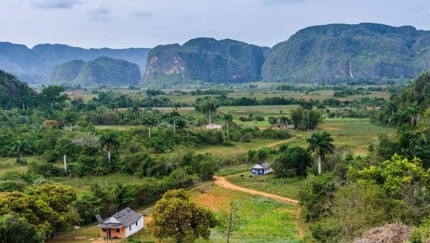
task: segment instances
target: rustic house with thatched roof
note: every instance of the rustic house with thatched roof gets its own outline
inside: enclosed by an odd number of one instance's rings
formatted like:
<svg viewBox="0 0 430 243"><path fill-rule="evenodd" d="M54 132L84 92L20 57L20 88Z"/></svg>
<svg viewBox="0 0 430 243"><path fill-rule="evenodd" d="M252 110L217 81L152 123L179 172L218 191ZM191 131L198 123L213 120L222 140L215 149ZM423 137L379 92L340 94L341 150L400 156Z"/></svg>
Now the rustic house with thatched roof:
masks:
<svg viewBox="0 0 430 243"><path fill-rule="evenodd" d="M143 215L138 214L129 208L128 207L112 216L108 219L102 222L95 227L100 228L101 237L104 237L108 239L118 238L125 239L143 229L144 225L144 219Z"/></svg>

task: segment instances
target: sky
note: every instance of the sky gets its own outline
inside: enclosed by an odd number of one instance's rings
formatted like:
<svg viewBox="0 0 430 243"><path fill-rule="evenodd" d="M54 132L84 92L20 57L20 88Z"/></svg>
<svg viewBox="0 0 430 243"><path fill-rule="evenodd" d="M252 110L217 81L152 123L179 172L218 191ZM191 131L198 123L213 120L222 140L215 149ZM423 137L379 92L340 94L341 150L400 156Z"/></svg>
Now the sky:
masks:
<svg viewBox="0 0 430 243"><path fill-rule="evenodd" d="M30 48L40 43L63 44L86 48L100 48L104 47L115 48L145 47L152 48L161 44L184 43L190 39L200 37L212 37L216 39L233 39L257 45L269 47L286 40L300 29L311 26L338 23L356 24L364 22L380 23L395 26L411 25L419 29L430 30L430 0L425 0L0 0L0 42L9 42L26 45Z"/></svg>

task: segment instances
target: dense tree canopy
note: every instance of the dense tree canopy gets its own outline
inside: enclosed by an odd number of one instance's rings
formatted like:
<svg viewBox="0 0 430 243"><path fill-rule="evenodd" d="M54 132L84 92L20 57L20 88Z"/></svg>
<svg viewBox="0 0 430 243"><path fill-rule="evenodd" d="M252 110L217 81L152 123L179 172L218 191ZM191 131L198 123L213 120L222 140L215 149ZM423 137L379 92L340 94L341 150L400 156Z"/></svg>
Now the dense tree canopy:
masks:
<svg viewBox="0 0 430 243"><path fill-rule="evenodd" d="M186 192L182 189L178 190L172 190L167 192L163 195L162 199L157 202L151 215L153 220L150 224L149 228L153 235L158 238L171 238L178 243L194 242L198 238L209 239L210 233L210 228L215 227L218 223L214 214L214 213L209 210L200 207L191 202Z"/></svg>
<svg viewBox="0 0 430 243"><path fill-rule="evenodd" d="M273 167L275 176L280 177L284 177L305 176L306 174L306 168L312 166L313 164L312 158L306 149L299 147L289 147L281 156L277 158L272 166Z"/></svg>

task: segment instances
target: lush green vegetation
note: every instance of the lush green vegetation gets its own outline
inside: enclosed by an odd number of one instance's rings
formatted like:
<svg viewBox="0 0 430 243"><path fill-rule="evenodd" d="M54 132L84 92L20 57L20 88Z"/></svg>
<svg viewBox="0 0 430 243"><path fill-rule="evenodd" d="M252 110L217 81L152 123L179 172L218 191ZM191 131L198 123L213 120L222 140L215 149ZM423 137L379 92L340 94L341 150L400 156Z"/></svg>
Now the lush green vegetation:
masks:
<svg viewBox="0 0 430 243"><path fill-rule="evenodd" d="M84 62L81 60L76 60L56 66L51 72L47 79L47 82L55 84L61 84L74 87L79 85L85 87L89 86L108 85L118 86L119 85L137 85L140 80L140 71L138 65L123 60L104 57L100 57L92 61Z"/></svg>
<svg viewBox="0 0 430 243"><path fill-rule="evenodd" d="M212 38L197 38L188 41L181 46L177 44L157 46L151 50L148 56L148 63L147 70L140 84L142 86L148 86L171 87L173 85L183 84L190 81L198 81L219 83L226 82L246 82L259 80L261 71L261 67L265 59L263 52L264 48L229 39L218 41Z"/></svg>
<svg viewBox="0 0 430 243"><path fill-rule="evenodd" d="M292 242L300 242L305 235L305 241L334 242L350 241L372 227L399 221L416 228L414 237L425 239L426 221L430 213L425 206L430 202L426 193L429 184L430 152L427 145L429 131L426 90L427 76L426 72L402 91L392 90L392 99L386 103L406 109L403 119L392 118L391 126L377 126L369 122L386 115L386 104L378 111L376 107L362 113L365 118L343 118L352 102L362 102L354 98L338 103L332 96L327 100L302 100L293 106L219 106L221 95L238 95L230 92L216 96L191 96L199 101L195 107L183 108L180 102L171 102L169 97L176 97L165 90L150 89L143 93L120 94L113 91L98 92L92 99L70 99L62 86L47 86L28 100L29 108L18 99L1 109L0 118L0 193L17 193L38 208L40 199L33 192L38 186L63 187L70 191L68 206L75 218L59 224L57 210L53 204L52 217L46 220L30 220L17 208L0 207L8 214L0 219L0 232L6 235L16 227L24 227L30 235L42 223L49 226L42 227L35 241L45 240L53 234L68 231L70 224L88 225L95 221L94 214L100 214L104 218L125 207L143 208L153 204L168 190L188 187L211 180L213 174L227 175L229 180L238 185L301 200L303 221L293 220L298 208L271 201L242 196L235 211L243 218L234 221L241 227L233 227L231 241L276 242L286 238ZM272 175L261 177L248 175L250 167L263 161L271 163L277 172ZM211 242L225 241L225 222L211 230ZM226 215L221 209L233 204L226 203L218 207L206 205L204 200L195 199L196 205L209 207L217 214ZM221 130L203 129L210 122L224 125ZM152 101L166 100L166 108L154 109ZM255 234L256 226L271 232L261 237ZM203 197L209 189L197 190L191 198ZM273 232L264 227L270 219L274 220ZM294 124L297 129L288 131L282 124ZM145 241L154 241L147 233L141 235ZM207 231L202 231L194 237L206 237ZM372 101L381 102L385 101L374 96ZM325 87L311 92L326 92ZM296 229L298 224L302 228L299 235ZM17 223L7 227L12 220ZM258 215L249 214L251 209ZM323 109L324 101L329 107Z"/></svg>
<svg viewBox="0 0 430 243"><path fill-rule="evenodd" d="M426 43L428 32L421 32L412 27L395 27L379 24L363 23L357 25L333 24L309 27L299 31L287 40L274 46L268 56L262 68L262 76L264 80L273 81L326 82L335 83L345 81L353 82L368 81L381 82L381 80L414 78L423 68L421 64L425 59L425 55L428 51Z"/></svg>
<svg viewBox="0 0 430 243"><path fill-rule="evenodd" d="M5 59L1 61L1 65L7 72L14 73L19 73L19 79L30 84L42 84L46 82L46 78L54 68L56 66L60 63L69 62L75 60L85 60L83 61L93 60L100 57L108 57L114 59L120 59L137 64L143 73L145 69L147 56L150 49L146 48L112 49L107 48L97 49L96 48L86 49L57 44L40 44L33 47L29 48L20 44L15 44L7 42L1 42L0 45L3 51ZM52 76L48 79L52 80Z"/></svg>

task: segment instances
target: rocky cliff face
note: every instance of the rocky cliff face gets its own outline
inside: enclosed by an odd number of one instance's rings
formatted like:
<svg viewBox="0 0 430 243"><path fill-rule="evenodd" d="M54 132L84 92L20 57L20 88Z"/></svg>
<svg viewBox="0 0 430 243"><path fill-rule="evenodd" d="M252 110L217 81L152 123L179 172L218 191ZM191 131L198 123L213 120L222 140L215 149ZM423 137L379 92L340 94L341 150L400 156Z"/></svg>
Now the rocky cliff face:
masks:
<svg viewBox="0 0 430 243"><path fill-rule="evenodd" d="M264 54L267 50L260 47L229 39L219 41L209 38L197 38L189 41L181 46L177 44L158 46L151 50L149 54L145 72L140 85L167 84L182 83L192 81L217 82L242 82L255 81L260 79L261 67L265 59Z"/></svg>
<svg viewBox="0 0 430 243"><path fill-rule="evenodd" d="M150 49L148 48L111 49L106 48L98 49L86 49L64 45L54 44L56 45L46 44L37 45L30 49L23 45L14 44L6 42L0 42L0 69L7 71L16 75L24 81L31 83L39 82L44 79L40 77L49 74L55 66L74 60L79 60L88 61L103 56L116 59L120 59L137 64L142 71L145 69L147 55Z"/></svg>
<svg viewBox="0 0 430 243"><path fill-rule="evenodd" d="M141 75L139 68L136 64L122 60L105 57L101 57L91 61L85 62L81 60L77 60L65 63L55 67L49 75L46 82L58 85L69 85L94 86L103 84L115 86L121 86L136 85L139 83Z"/></svg>
<svg viewBox="0 0 430 243"><path fill-rule="evenodd" d="M365 23L356 25L335 24L311 27L300 30L288 40L278 44L273 47L262 68L263 80L292 81L311 82L341 80L357 80L391 78L413 78L424 69L429 67L430 53L430 31L419 31L410 26L400 27L394 27L378 24Z"/></svg>

